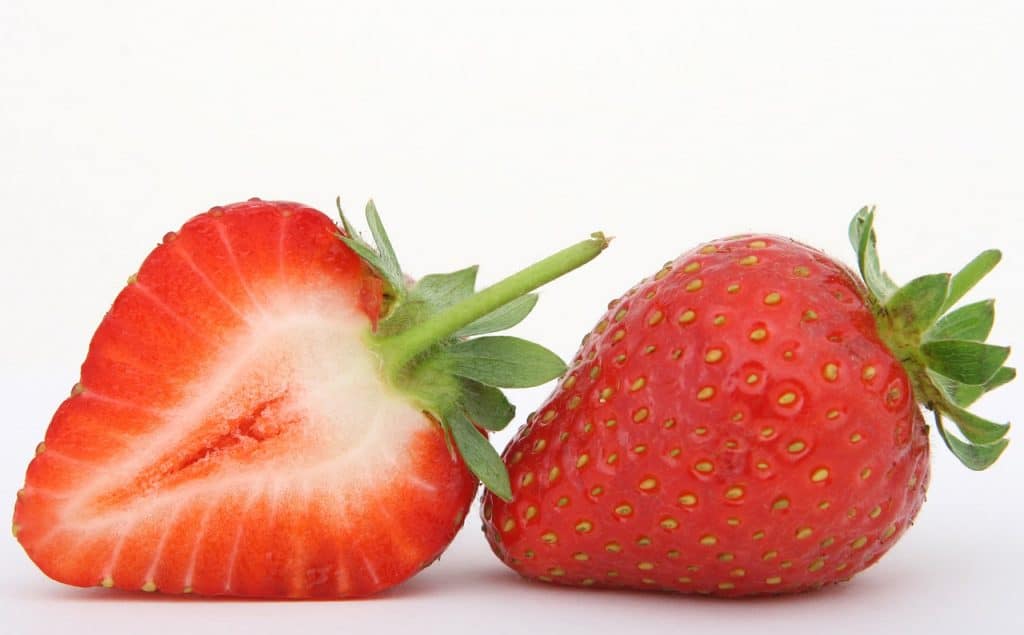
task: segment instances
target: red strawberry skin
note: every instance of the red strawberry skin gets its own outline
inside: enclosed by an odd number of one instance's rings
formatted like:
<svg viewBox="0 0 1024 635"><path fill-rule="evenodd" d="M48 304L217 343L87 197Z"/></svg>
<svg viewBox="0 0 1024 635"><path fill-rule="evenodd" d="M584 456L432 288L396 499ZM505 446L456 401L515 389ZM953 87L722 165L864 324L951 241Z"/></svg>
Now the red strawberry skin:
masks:
<svg viewBox="0 0 1024 635"><path fill-rule="evenodd" d="M861 283L843 266L816 250L775 235L754 235L716 241L684 254L616 300L586 340L556 391L529 419L502 455L510 471L514 500L508 504L487 492L482 505L485 533L497 557L524 576L561 584L670 590L731 596L802 591L849 578L878 560L909 526L923 503L929 475L927 431L904 370L879 338Z"/></svg>
<svg viewBox="0 0 1024 635"><path fill-rule="evenodd" d="M56 412L31 464L14 510L14 535L45 574L67 584L174 593L296 598L368 596L399 583L438 557L460 528L476 487L476 480L448 450L440 427L380 382L360 336L376 323L381 304L381 281L337 236L338 228L324 214L299 204L253 200L199 214L157 246L115 301L95 333L77 385Z"/></svg>

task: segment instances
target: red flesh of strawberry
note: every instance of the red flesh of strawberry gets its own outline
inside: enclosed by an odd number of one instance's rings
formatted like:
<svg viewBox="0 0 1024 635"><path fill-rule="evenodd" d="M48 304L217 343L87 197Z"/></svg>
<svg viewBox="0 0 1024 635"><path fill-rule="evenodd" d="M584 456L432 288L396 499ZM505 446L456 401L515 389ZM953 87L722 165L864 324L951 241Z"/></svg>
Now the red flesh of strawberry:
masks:
<svg viewBox="0 0 1024 635"><path fill-rule="evenodd" d="M923 502L929 474L927 431L903 367L880 339L861 284L846 268L817 251L782 237L764 235L722 240L687 253L613 303L583 345L558 389L530 419L505 451L515 500L509 504L487 492L483 507L486 534L497 556L524 576L562 584L641 588L733 595L788 592L814 588L851 577L880 558L909 526Z"/></svg>
<svg viewBox="0 0 1024 635"><path fill-rule="evenodd" d="M119 296L95 333L79 382L57 411L19 492L13 523L18 540L41 569L59 581L82 586L100 585L135 590L271 597L348 597L369 595L401 581L436 559L461 525L477 481L447 449L441 428L378 379L374 358L361 340L381 312L381 280L337 237L337 227L322 213L298 204L252 201L199 214L155 249Z"/></svg>

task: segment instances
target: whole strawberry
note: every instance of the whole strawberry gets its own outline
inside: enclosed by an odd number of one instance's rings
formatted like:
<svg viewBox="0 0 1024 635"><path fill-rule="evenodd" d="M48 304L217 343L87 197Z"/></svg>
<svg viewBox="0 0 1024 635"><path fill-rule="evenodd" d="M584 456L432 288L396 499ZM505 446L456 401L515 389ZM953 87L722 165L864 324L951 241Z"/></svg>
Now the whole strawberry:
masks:
<svg viewBox="0 0 1024 635"><path fill-rule="evenodd" d="M476 267L410 281L403 274L372 203L366 210L376 249L360 239L343 216L344 233L324 214L299 204L253 200L200 213L156 247L117 298L96 331L78 383L57 410L18 493L12 531L33 561L50 577L69 584L151 592L295 598L368 596L399 583L436 559L461 527L479 479L508 497L507 474L479 428L501 429L514 414L499 387L536 385L561 374L565 365L544 347L511 337L473 337L509 328L527 316L537 298L527 292L595 257L607 243L600 235L569 248L479 292L474 292Z"/></svg>
<svg viewBox="0 0 1024 635"><path fill-rule="evenodd" d="M987 391L1014 378L1014 370L1002 366L1009 349L983 344L993 323L992 301L971 304L940 317L998 262L999 252L985 252L956 275L927 275L899 288L879 269L872 229L873 211L863 210L854 218L850 233L867 286L842 265L818 251L780 236L754 235L717 240L687 252L614 302L584 343L554 394L529 420L503 454L512 481L512 503L486 493L482 509L487 537L497 556L522 575L560 584L656 589L732 596L800 591L847 579L877 561L909 527L924 500L929 474L929 445L919 403L935 411L936 429L953 452L971 469L985 469L1006 448L1006 426L986 421L963 409ZM943 416L955 421L963 440L943 428Z"/></svg>

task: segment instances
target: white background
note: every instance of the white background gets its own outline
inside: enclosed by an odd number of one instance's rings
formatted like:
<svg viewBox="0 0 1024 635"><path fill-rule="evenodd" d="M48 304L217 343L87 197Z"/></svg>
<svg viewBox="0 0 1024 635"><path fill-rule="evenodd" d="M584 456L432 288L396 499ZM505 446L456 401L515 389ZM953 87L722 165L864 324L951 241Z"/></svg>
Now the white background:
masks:
<svg viewBox="0 0 1024 635"><path fill-rule="evenodd" d="M957 267L985 247L1003 247L1006 259L978 292L1000 298L994 341L1021 344L1013 325L1024 324L1024 278L1020 242L1024 232L1024 8L1016 2L832 3L577 3L215 3L59 3L3 0L0 7L0 334L3 339L0 373L0 499L11 502L53 410L74 382L91 333L121 286L163 234L210 206L255 196L300 200L327 210L339 193L357 219L364 200L375 196L406 270L415 276L481 262L486 283L600 228L618 237L611 249L588 267L550 286L528 324L517 330L568 357L612 297L698 241L751 229L788 234L851 261L845 223L862 203L878 203L882 259L898 280ZM917 525L881 563L849 584L812 595L760 601L720 601L679 596L559 590L521 581L489 554L474 514L443 561L389 594L363 602L278 603L165 599L62 587L39 574L12 538L0 540L0 633L141 633L303 632L590 633L615 631L721 633L1022 632L1022 448L1015 442L994 469L978 475L961 468L933 437L934 485ZM1021 382L982 402L980 412L1003 421L1019 413ZM548 387L516 394L524 415L546 395Z"/></svg>

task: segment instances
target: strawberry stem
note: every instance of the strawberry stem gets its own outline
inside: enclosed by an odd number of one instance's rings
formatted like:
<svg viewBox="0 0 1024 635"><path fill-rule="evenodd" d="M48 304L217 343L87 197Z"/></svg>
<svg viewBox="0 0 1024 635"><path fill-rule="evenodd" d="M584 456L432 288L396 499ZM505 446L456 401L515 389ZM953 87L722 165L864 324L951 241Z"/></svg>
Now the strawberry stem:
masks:
<svg viewBox="0 0 1024 635"><path fill-rule="evenodd" d="M383 359L385 376L394 381L420 356L450 338L464 327L553 280L589 262L608 246L610 239L596 231L591 238L575 244L533 264L489 287L485 288L411 328L393 335L373 337L373 345Z"/></svg>

